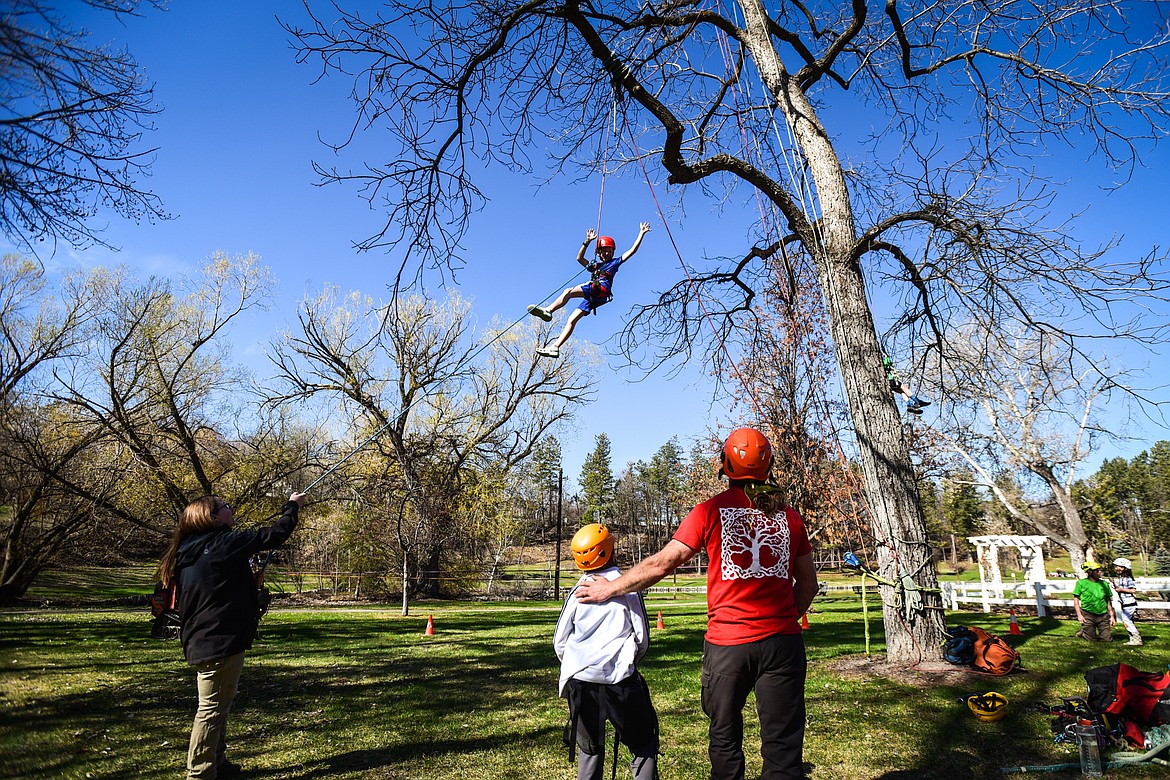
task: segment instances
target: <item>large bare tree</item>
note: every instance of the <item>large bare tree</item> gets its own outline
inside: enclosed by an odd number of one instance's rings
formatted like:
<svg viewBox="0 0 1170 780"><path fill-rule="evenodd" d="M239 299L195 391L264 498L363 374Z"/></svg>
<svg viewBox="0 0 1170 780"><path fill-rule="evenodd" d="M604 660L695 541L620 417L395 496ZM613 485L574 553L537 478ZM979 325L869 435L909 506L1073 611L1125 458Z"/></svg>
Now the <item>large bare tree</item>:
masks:
<svg viewBox="0 0 1170 780"><path fill-rule="evenodd" d="M154 102L152 88L129 52L104 46L69 21L47 0L9 0L0 11L0 231L19 247L32 250L41 242L62 240L72 245L105 244L92 218L105 208L134 221L166 218L160 198L142 186L153 159L153 149L142 147L142 137L160 109ZM136 14L144 7L164 6L166 0L85 0L87 6L117 14Z"/></svg>
<svg viewBox="0 0 1170 780"><path fill-rule="evenodd" d="M13 254L0 258L0 548L0 604L22 597L42 570L58 561L94 525L93 502L76 496L62 484L87 470L87 457L96 438L94 431L79 430L68 425L59 408L44 401L41 391L54 365L78 354L84 347L87 325L96 312L96 291L80 274L66 278L56 290L47 283L41 264ZM109 488L108 483L97 490L103 494Z"/></svg>
<svg viewBox="0 0 1170 780"><path fill-rule="evenodd" d="M959 458L963 469L973 472L971 483L985 488L1013 520L1042 533L1068 551L1074 570L1084 561L1091 547L1073 491L1080 467L1102 441L1120 439L1117 429L1126 419L1122 407L1132 400L1133 389L1121 385L1123 374L1113 374L1103 362L1090 363L1059 340L1026 332L1011 334L973 326L950 340L950 349L940 362L939 387L945 390L949 410L938 434L942 444ZM1025 499L1004 489L1005 475L1031 489ZM1106 422L1104 414L1112 406L1112 419Z"/></svg>
<svg viewBox="0 0 1170 780"><path fill-rule="evenodd" d="M501 475L531 455L537 443L591 397L592 362L574 347L560 363L543 362L533 351L548 330L530 321L519 328L492 327L475 337L468 301L453 293L438 301L415 296L382 303L356 292L344 296L331 287L301 306L298 328L272 347L278 382L269 395L271 405L313 400L339 406L350 427L341 440L369 446L344 477L361 483L369 515L365 518L369 536L392 536L402 557L403 614L408 614L410 593L421 590L437 595L445 563L464 534L458 524L471 490L493 474Z"/></svg>
<svg viewBox="0 0 1170 780"><path fill-rule="evenodd" d="M615 108L644 156L655 155L669 182L721 194L738 181L756 190L769 204L759 237L741 261L693 272L633 319L630 333L654 336L673 355L704 346L699 298L723 338L751 323L752 298L785 263L812 262L825 304L846 401L850 408L880 570L891 581L907 575L926 588L936 584L906 436L881 372L882 352L866 290L898 305L895 335L912 347L915 366L945 349L950 322L986 310L999 320L1075 333L1079 314L1100 312L1120 297L1163 294L1165 281L1152 276L1153 257L1107 265L1057 227L1045 232L1048 190L1028 173L1036 147L1087 136L1105 165L1131 165L1139 139L1160 136L1167 126L1166 30L1158 2L1127 7L1111 2L886 2L881 14L869 2L782 2L769 14L759 0L740 0L733 8L691 0L590 2L583 0L423 2L392 0L371 16L328 5L330 16L288 28L299 40L303 59L350 78L357 115L352 134L335 144L339 150L361 132L388 130L387 159L319 169L326 180L356 182L370 202L387 210L387 222L362 246L402 248L399 283L412 283L428 266L450 271L460 263L459 240L483 196L470 177L484 158L529 171L535 141L544 135L556 170L580 165L593 170L613 155L606 122ZM905 615L887 590L885 622L889 659L900 663L936 655L943 624L936 598ZM1157 335L1131 322L1110 321L1106 328L1142 338Z"/></svg>

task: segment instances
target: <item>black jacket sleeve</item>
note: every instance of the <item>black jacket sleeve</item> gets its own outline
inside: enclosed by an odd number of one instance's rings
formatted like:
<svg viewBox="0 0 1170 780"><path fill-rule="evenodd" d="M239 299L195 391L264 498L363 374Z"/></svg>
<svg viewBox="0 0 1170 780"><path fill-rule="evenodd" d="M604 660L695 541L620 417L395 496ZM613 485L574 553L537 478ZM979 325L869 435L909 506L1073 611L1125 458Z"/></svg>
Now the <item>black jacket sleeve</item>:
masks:
<svg viewBox="0 0 1170 780"><path fill-rule="evenodd" d="M280 518L267 528L247 531L220 529L190 537L181 544L177 572L182 643L188 663L195 665L228 657L251 648L260 616L257 592L248 559L258 552L279 547L291 536L298 522L298 505L289 501L283 508Z"/></svg>

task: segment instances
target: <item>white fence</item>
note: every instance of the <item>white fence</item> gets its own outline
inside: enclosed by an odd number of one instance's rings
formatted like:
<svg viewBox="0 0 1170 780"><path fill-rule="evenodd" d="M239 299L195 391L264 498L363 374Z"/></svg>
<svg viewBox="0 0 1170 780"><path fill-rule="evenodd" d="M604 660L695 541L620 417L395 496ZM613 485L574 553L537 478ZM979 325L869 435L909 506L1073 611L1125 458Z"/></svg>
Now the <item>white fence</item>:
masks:
<svg viewBox="0 0 1170 780"><path fill-rule="evenodd" d="M1072 592L1078 580L1068 579L1032 583L1004 584L997 586L988 584L957 582L941 582L942 599L945 606L953 611L961 609L960 604L979 604L984 612L990 612L993 605L1004 606L1027 606L1036 608L1038 616L1045 616L1049 607L1074 607ZM1170 578L1139 578L1137 582L1138 610L1170 610Z"/></svg>

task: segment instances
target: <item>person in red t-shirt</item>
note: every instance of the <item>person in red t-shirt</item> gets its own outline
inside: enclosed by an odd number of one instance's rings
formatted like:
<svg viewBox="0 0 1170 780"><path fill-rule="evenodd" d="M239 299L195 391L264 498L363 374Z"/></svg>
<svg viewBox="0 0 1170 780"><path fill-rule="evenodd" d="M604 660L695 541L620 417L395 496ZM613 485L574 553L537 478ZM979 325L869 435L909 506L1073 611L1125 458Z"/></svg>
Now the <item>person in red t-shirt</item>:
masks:
<svg viewBox="0 0 1170 780"><path fill-rule="evenodd" d="M749 693L755 691L761 731L762 780L796 780L803 777L806 656L799 622L818 590L810 543L799 513L777 502L774 488L766 483L773 461L770 441L754 428L732 430L724 445L720 473L729 479L728 489L693 508L665 547L614 580L596 579L578 586L577 598L585 603L598 603L649 587L670 574L704 548L708 555L708 623L702 663L702 706L709 719L710 780L742 780L745 770L742 711Z"/></svg>

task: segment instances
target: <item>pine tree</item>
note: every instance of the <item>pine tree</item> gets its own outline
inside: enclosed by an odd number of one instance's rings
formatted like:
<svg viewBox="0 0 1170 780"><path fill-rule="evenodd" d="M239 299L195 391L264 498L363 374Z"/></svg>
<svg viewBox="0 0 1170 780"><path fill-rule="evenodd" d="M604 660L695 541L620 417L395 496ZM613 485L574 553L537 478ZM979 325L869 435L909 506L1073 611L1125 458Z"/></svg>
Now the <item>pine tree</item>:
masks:
<svg viewBox="0 0 1170 780"><path fill-rule="evenodd" d="M584 462L581 473L581 484L585 507L582 519L583 523L603 522L608 518L614 491L614 479L611 466L611 447L609 437L604 433L599 433L595 439L596 444L594 449Z"/></svg>
<svg viewBox="0 0 1170 780"><path fill-rule="evenodd" d="M1156 576L1170 576L1170 551L1163 547L1160 547L1153 556L1153 564Z"/></svg>
<svg viewBox="0 0 1170 780"><path fill-rule="evenodd" d="M973 535L983 523L985 513L983 502L974 481L974 476L969 472L961 472L943 481L942 504L943 514L949 528L958 535Z"/></svg>

